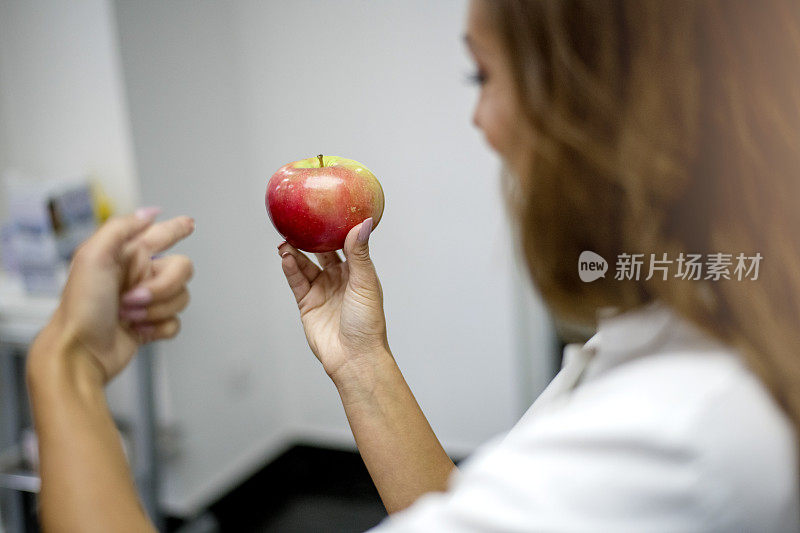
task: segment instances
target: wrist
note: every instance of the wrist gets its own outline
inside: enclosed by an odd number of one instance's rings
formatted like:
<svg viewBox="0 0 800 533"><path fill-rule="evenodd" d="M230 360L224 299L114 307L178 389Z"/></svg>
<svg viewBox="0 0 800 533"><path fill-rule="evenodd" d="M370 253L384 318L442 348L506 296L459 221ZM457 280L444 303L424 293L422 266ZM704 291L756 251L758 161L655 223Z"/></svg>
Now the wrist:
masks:
<svg viewBox="0 0 800 533"><path fill-rule="evenodd" d="M61 324L55 315L52 321L40 332L29 350L26 367L26 377L31 394L36 395L41 391L62 391L66 388L83 395L93 395L104 388L105 377L102 369L90 353L85 350L76 336Z"/></svg>
<svg viewBox="0 0 800 533"><path fill-rule="evenodd" d="M367 395L371 395L381 382L399 371L391 351L387 347L352 359L339 366L335 372L328 373L343 400L354 399L360 399Z"/></svg>

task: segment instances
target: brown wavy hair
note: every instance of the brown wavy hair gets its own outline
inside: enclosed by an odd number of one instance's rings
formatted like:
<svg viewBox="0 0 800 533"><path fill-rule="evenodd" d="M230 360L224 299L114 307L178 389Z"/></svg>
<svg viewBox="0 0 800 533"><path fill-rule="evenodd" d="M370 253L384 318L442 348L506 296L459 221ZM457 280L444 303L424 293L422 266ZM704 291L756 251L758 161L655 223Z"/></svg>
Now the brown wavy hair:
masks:
<svg viewBox="0 0 800 533"><path fill-rule="evenodd" d="M520 114L535 134L527 151L529 171L503 181L520 248L534 282L553 313L565 319L592 324L600 307L613 306L623 311L659 299L710 334L739 350L798 429L800 418L800 3L795 0L617 0L486 0L486 6L512 64ZM614 280L615 261L622 252L675 259L681 253L762 255L757 279L685 280L675 277L632 280ZM580 282L577 273L578 256L584 250L592 250L610 261L610 275L591 283Z"/></svg>

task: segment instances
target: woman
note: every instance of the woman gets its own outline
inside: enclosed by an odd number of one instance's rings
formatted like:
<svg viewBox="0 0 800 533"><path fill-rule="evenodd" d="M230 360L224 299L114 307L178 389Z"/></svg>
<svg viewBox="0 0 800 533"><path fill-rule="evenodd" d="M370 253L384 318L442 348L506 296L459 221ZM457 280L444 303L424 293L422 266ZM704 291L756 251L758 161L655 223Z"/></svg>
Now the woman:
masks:
<svg viewBox="0 0 800 533"><path fill-rule="evenodd" d="M465 39L475 61L481 94L473 119L511 171L505 181L509 207L530 274L553 313L564 320L597 325L598 333L583 346L568 346L563 370L509 434L483 446L458 470L446 456L395 364L387 338L380 283L368 252L369 219L351 230L343 247L346 263L335 252L317 255L320 267L286 242L279 246L283 270L297 303L309 345L337 387L363 459L391 516L377 529L410 531L791 531L800 528L796 427L800 418L800 327L800 246L797 201L800 196L800 7L791 0L723 2L472 0ZM74 387L92 396L120 364L102 372L105 355L89 322L80 327L70 318L45 336L63 340L33 347L30 366L31 384L48 371L36 369L39 360L94 361L95 385ZM44 435L42 508L46 521L66 512L79 525L76 507L58 509L54 492L66 457L56 457L55 440L73 434L53 420L34 391L37 428ZM132 529L146 526L144 515L137 509L120 452L99 471L126 496L118 501ZM87 444L113 440L111 419L74 414ZM609 274L594 281L583 281L575 268L583 251L592 251L611 262Z"/></svg>

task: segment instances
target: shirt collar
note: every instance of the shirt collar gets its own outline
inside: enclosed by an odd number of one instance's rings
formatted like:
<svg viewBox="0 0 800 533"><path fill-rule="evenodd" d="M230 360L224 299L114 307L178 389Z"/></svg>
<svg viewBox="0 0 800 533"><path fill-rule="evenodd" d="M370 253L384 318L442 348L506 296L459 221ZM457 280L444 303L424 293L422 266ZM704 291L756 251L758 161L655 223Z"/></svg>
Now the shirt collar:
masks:
<svg viewBox="0 0 800 533"><path fill-rule="evenodd" d="M671 351L699 350L698 351L727 349L723 344L710 337L688 321L679 316L667 305L658 301L618 314L614 308L605 308L599 311L598 328L597 333L584 344L582 349L591 351L591 360L583 378L587 379L622 363L642 355Z"/></svg>

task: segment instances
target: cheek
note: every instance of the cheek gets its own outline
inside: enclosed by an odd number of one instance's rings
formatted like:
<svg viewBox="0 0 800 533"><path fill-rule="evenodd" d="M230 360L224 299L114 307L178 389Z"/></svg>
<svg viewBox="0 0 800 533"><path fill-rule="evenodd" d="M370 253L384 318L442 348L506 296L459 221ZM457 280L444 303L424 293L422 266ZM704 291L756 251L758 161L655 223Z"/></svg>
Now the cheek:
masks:
<svg viewBox="0 0 800 533"><path fill-rule="evenodd" d="M512 154L515 134L514 129L515 120L513 111L504 98L498 98L499 95L484 91L479 100L474 112L473 122L483 133L488 143L498 154L507 159Z"/></svg>

